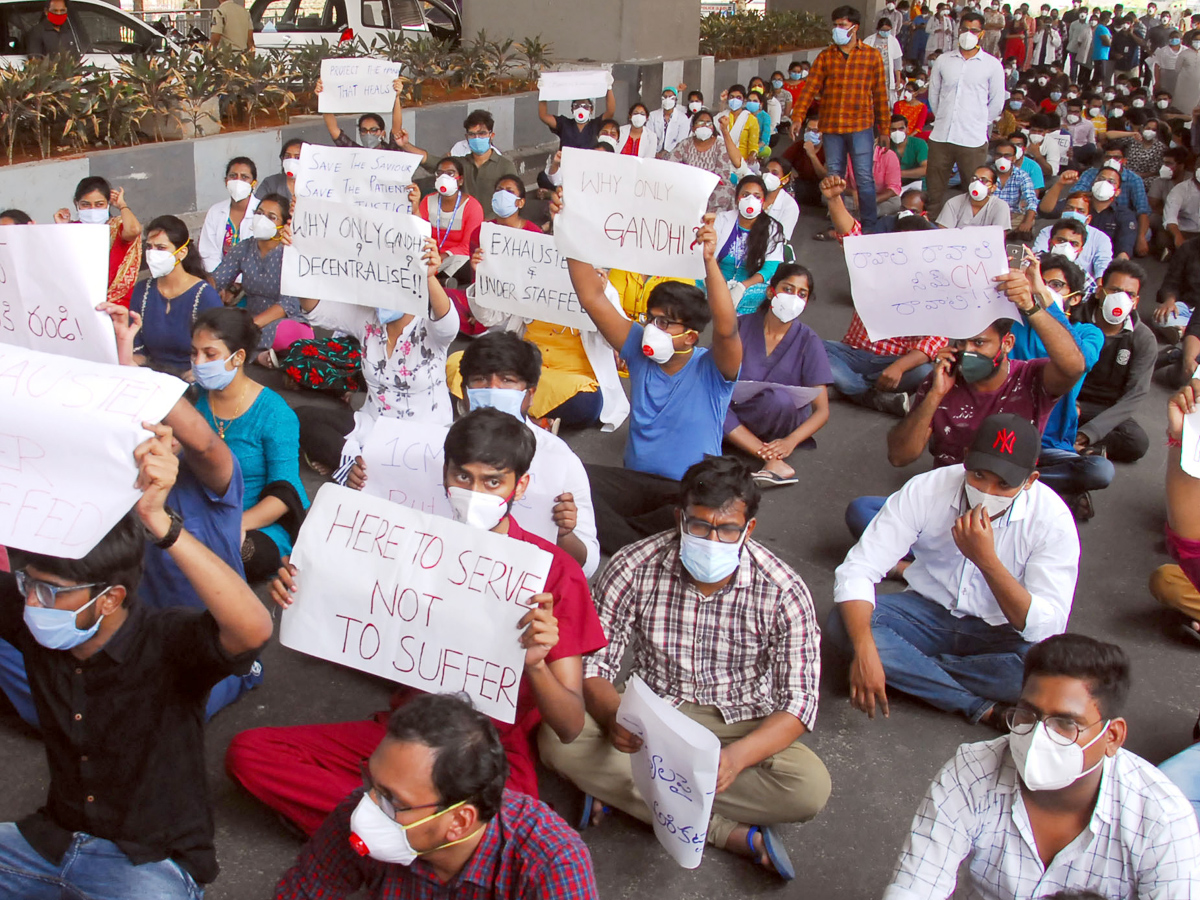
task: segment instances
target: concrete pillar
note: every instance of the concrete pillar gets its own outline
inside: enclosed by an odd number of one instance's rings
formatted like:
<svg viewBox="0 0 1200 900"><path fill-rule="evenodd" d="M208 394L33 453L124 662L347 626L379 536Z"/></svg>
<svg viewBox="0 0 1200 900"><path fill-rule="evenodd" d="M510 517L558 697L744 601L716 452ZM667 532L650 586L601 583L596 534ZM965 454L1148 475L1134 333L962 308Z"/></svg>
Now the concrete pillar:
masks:
<svg viewBox="0 0 1200 900"><path fill-rule="evenodd" d="M463 26L464 37L470 39L482 28L493 38L512 37L516 40L540 35L542 40L552 45L552 56L557 62L586 60L608 62L695 57L698 53L700 12L697 0L609 0L603 3L548 3L543 0L477 0L466 3Z"/></svg>

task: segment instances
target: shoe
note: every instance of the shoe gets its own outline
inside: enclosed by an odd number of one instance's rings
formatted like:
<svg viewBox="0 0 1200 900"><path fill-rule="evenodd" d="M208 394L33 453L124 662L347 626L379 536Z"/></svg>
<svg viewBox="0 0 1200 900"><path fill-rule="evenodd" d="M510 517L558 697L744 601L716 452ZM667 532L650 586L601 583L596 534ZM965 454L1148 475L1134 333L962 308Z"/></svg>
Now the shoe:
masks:
<svg viewBox="0 0 1200 900"><path fill-rule="evenodd" d="M1156 371L1162 368L1178 363L1182 358L1182 348L1175 346L1168 346L1159 351L1154 367Z"/></svg>
<svg viewBox="0 0 1200 900"><path fill-rule="evenodd" d="M1084 491L1072 499L1069 505L1073 514L1077 521L1081 523L1089 521L1095 516L1095 511L1091 497L1089 492Z"/></svg>
<svg viewBox="0 0 1200 900"><path fill-rule="evenodd" d="M901 392L885 392L875 391L868 395L868 405L877 410L902 418L906 417L911 408L911 395Z"/></svg>

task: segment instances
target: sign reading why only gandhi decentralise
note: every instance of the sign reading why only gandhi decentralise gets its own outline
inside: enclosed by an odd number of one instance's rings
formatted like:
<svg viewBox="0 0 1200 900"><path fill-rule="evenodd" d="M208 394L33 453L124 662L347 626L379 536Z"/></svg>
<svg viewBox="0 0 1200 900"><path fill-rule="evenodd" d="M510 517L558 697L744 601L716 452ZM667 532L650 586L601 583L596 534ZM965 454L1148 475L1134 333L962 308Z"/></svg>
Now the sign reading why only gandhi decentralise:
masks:
<svg viewBox="0 0 1200 900"><path fill-rule="evenodd" d="M853 302L871 340L920 335L938 335L953 339L970 338L980 333L999 318L1020 319L1020 313L1003 292L997 290L993 278L1009 271L1004 233L999 227L968 227L854 236L844 238L844 253L850 276Z"/></svg>
<svg viewBox="0 0 1200 900"><path fill-rule="evenodd" d="M513 723L525 652L519 642L518 622L529 610L530 597L542 591L553 556L531 544L427 514L331 483L321 487L297 539L291 560L297 569L297 588L292 606L283 614L280 635L284 646L433 693L466 692L481 711L501 722Z"/></svg>
<svg viewBox="0 0 1200 900"><path fill-rule="evenodd" d="M705 272L702 247L695 239L711 193L720 180L716 175L703 169L679 163L563 147L561 163L564 208L555 221L555 243L562 255L599 265L680 278L704 278Z"/></svg>
<svg viewBox="0 0 1200 900"><path fill-rule="evenodd" d="M142 494L134 486L138 475L133 450L150 435L141 423L161 421L187 387L180 379L148 369L102 364L0 343L0 505L0 545L75 560L87 554L134 505Z"/></svg>
<svg viewBox="0 0 1200 900"><path fill-rule="evenodd" d="M582 330L595 330L592 321L582 308L568 273L566 257L558 251L553 237L541 233L506 227L486 222L481 225L480 240L483 258L476 271L474 298L481 306L532 319Z"/></svg>
<svg viewBox="0 0 1200 900"><path fill-rule="evenodd" d="M321 61L322 90L318 95L318 112L323 113L386 113L393 109L395 94L393 87L394 80L401 75L402 64L385 60L369 58L328 58Z"/></svg>
<svg viewBox="0 0 1200 900"><path fill-rule="evenodd" d="M414 173L423 160L419 155L405 152L354 147L346 148L305 144L301 149L300 169L296 177L296 198L301 199L312 198L373 209L404 213L411 213L408 195Z"/></svg>
<svg viewBox="0 0 1200 900"><path fill-rule="evenodd" d="M598 98L606 96L610 83L610 72L606 69L582 69L548 72L541 73L538 83L540 101L567 101Z"/></svg>
<svg viewBox="0 0 1200 900"><path fill-rule="evenodd" d="M102 225L48 224L0 226L0 342L22 346L30 349L104 363L117 364L117 352L112 323L108 315L95 309L106 300L109 247L108 228Z"/></svg>
<svg viewBox="0 0 1200 900"><path fill-rule="evenodd" d="M297 200L292 222L293 240L284 250L281 283L282 294L398 310L418 316L427 315L429 302L427 272L423 259L423 242L432 234L429 223L413 215L349 206L342 203L307 198Z"/></svg>

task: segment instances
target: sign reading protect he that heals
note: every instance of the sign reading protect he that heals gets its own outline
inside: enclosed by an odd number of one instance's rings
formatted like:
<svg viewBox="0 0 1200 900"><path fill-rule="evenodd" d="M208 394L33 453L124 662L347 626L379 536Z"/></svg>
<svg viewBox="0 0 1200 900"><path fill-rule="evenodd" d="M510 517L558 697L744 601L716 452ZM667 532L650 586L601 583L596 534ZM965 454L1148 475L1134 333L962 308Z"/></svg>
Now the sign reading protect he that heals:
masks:
<svg viewBox="0 0 1200 900"><path fill-rule="evenodd" d="M328 58L321 61L322 92L318 94L318 112L323 113L387 113L393 109L395 98L393 87L394 80L401 75L402 64L374 58Z"/></svg>

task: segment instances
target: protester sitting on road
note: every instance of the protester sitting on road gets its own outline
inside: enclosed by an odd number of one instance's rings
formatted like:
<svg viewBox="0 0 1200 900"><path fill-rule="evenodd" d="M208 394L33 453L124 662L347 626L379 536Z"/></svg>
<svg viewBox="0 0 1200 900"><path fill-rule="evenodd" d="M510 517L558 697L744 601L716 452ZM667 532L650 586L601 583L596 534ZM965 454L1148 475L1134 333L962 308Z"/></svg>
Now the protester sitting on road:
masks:
<svg viewBox="0 0 1200 900"><path fill-rule="evenodd" d="M742 158L750 165L757 160L760 141L758 120L756 114L745 108L747 88L740 84L734 84L720 93L726 108L717 112L714 119L723 132L727 129Z"/></svg>
<svg viewBox="0 0 1200 900"><path fill-rule="evenodd" d="M545 804L504 786L512 782L502 740L493 722L460 698L444 695L422 695L392 714L351 779L353 793L340 802L301 851L294 866L284 874L276 889L276 900L362 896L372 900L419 897L429 892L465 894L480 900L515 900L525 896L563 900L596 900L598 896L590 856L579 836Z"/></svg>
<svg viewBox="0 0 1200 900"><path fill-rule="evenodd" d="M927 211L928 196L925 191L915 188L903 191L900 197L900 208L896 213L881 218L877 225L877 233L892 233L902 230L926 230L936 228L934 224L927 219ZM905 219L915 217L913 222L906 223ZM902 222L906 224L904 229L899 228ZM920 219L923 224L917 224L915 219Z"/></svg>
<svg viewBox="0 0 1200 900"><path fill-rule="evenodd" d="M716 174L720 180L710 195L707 207L708 211L731 210L735 207L735 190L732 176L735 172L741 175L749 174L749 168L728 130L728 118L722 118L719 123L720 131L718 135L713 114L704 108L691 115L691 134L681 141L668 156L669 160L701 168Z"/></svg>
<svg viewBox="0 0 1200 900"><path fill-rule="evenodd" d="M796 201L789 192L787 186L791 181L793 170L787 160L780 158L772 158L763 165L762 181L767 192L763 210L780 224L785 244L790 243L799 220L800 210Z"/></svg>
<svg viewBox="0 0 1200 900"><path fill-rule="evenodd" d="M1011 240L1032 240L1032 229L1038 206L1038 198L1031 178L1018 164L1016 147L1011 141L1005 140L996 144L994 164L998 176L996 196L1008 205L1011 215Z"/></svg>
<svg viewBox="0 0 1200 900"><path fill-rule="evenodd" d="M759 390L740 401L731 401L724 423L725 440L765 462L753 478L764 487L788 485L798 482L795 470L786 460L800 447L814 448L813 435L829 421L829 404L825 386L834 381L825 349L818 335L798 319L813 296L815 288L811 271L800 265L786 262L775 271L759 309L739 317L739 331L744 352L739 381L760 382ZM816 388L818 392L811 401L799 405L788 387Z"/></svg>
<svg viewBox="0 0 1200 900"><path fill-rule="evenodd" d="M225 256L244 239L249 239L254 215L260 199L270 194L255 195L254 191L257 180L257 167L249 157L235 157L227 163L225 171L225 184L229 198L216 203L208 210L200 233L199 248L205 270L210 273L215 271ZM279 196L286 196L290 204L291 194L287 193Z"/></svg>
<svg viewBox="0 0 1200 900"><path fill-rule="evenodd" d="M1194 312L1200 305L1200 238L1194 238L1184 243L1172 256L1157 294L1158 307L1154 314L1155 321L1164 326L1170 317L1179 312L1178 305L1183 303ZM1193 378L1200 356L1200 316L1193 313L1184 330L1180 352L1174 359L1168 375L1173 387L1181 387Z"/></svg>
<svg viewBox="0 0 1200 900"><path fill-rule="evenodd" d="M681 84L679 87L665 86L662 92L660 108L649 112L647 126L656 136L660 148L659 157L663 157L675 148L678 143L688 136L690 124L688 112L685 108L678 108L679 92L687 87Z"/></svg>
<svg viewBox="0 0 1200 900"><path fill-rule="evenodd" d="M825 638L850 658L850 701L873 719L877 710L889 716L888 686L923 700L940 709L1003 729L1004 705L1014 703L1020 694L1022 660L1036 642L1066 630L1077 577L1080 544L1072 517L1059 496L1038 481L1036 463L1040 447L1039 430L1020 414L989 415L974 434L963 465L944 466L913 477L885 503L835 573L835 605L825 625ZM915 560L901 571L908 590L879 595L875 588L910 550Z"/></svg>
<svg viewBox="0 0 1200 900"><path fill-rule="evenodd" d="M74 202L77 212L75 219L67 208L59 209L54 216L54 222L61 225L73 222L107 225L109 250L106 301L128 307L142 261L142 226L125 201L125 188L112 189L108 181L98 176L88 176L77 184L74 195ZM118 216L110 217L114 207L118 212Z"/></svg>
<svg viewBox="0 0 1200 900"><path fill-rule="evenodd" d="M779 264L783 262L786 239L779 222L771 216L763 214L767 190L763 179L756 175L749 175L739 180L735 197L736 209L719 211L715 221L719 265L739 315L757 310L766 295L767 285Z"/></svg>
<svg viewBox="0 0 1200 900"><path fill-rule="evenodd" d="M648 127L648 108L640 101L633 104L629 110L629 123L620 127L618 138L618 152L623 155L629 155L645 158L655 158L660 147L655 132Z"/></svg>
<svg viewBox="0 0 1200 900"><path fill-rule="evenodd" d="M452 147L449 155L460 161L463 172L463 192L477 200L483 210L484 216L489 219L498 214L492 207L492 199L501 178L518 176L516 165L495 148L494 118L490 112L484 109L471 110L463 123L466 139ZM411 144L406 132L401 132L401 149L421 156L424 164L428 159L429 153Z"/></svg>
<svg viewBox="0 0 1200 900"><path fill-rule="evenodd" d="M817 207L823 204L819 183L829 174L825 164L825 152L823 138L819 130L817 115L811 115L804 123L802 136L791 144L783 153L783 158L792 165L795 171L793 182L797 203L805 206ZM829 236L822 231L814 235L814 240L823 240Z"/></svg>
<svg viewBox="0 0 1200 900"><path fill-rule="evenodd" d="M206 311L197 318L192 331L192 369L196 385L202 390L195 407L237 457L244 481L241 554L246 580L253 585L269 579L289 556L309 502L298 474L299 428L296 415L278 394L252 380L245 372L246 363L258 343L259 330L246 310L222 307Z"/></svg>
<svg viewBox="0 0 1200 900"><path fill-rule="evenodd" d="M1093 225L1108 234L1113 242L1114 253L1120 258L1120 254L1145 256L1148 249L1150 207L1143 178L1124 167L1124 154L1120 145L1112 144L1105 148L1103 165L1082 172L1072 169L1065 170L1043 195L1039 209L1042 216L1057 216L1062 214L1066 197L1077 191L1090 193L1093 198L1092 212L1094 220L1099 219L1101 210L1113 206L1122 213L1132 214L1135 219L1131 230L1125 215L1121 215L1118 223L1121 236L1117 234L1119 228L1103 226L1100 221L1092 221ZM1126 248L1123 233L1129 230L1133 231L1133 247ZM1098 180L1108 180L1110 187L1097 187ZM1109 170L1116 176L1101 176Z"/></svg>
<svg viewBox="0 0 1200 900"><path fill-rule="evenodd" d="M402 128L402 109L401 96L404 82L398 76L393 82L393 89L395 96L393 104L393 124L390 134L381 115L374 113L362 114L357 121L358 141L345 133L338 123L336 114L326 112L323 117L328 132L335 146L398 151L403 149L405 140ZM319 95L323 90L323 83L319 78L314 90Z"/></svg>
<svg viewBox="0 0 1200 900"><path fill-rule="evenodd" d="M1028 175L1035 191L1042 191L1045 186L1045 173L1040 163L1028 153L1028 139L1025 133L1021 131L1017 131L1007 136L1008 142L1012 144L1015 149L1017 167ZM1036 215L1037 203L1034 203L1034 210ZM1040 147L1037 152L1040 157Z"/></svg>
<svg viewBox="0 0 1200 900"><path fill-rule="evenodd" d="M135 506L85 556L70 560L10 549L13 574L0 574L0 637L18 648L29 674L49 766L49 796L43 808L17 823L0 824L0 894L14 898L67 895L103 898L147 897L193 900L217 874L212 805L207 788L203 720L209 690L225 676L246 673L273 631L270 615L244 581L186 528L178 513L165 505L179 470L170 426L152 425L152 436L135 448L140 496ZM163 549L207 608L194 611L152 609L138 601L143 559L148 544Z"/></svg>
<svg viewBox="0 0 1200 900"><path fill-rule="evenodd" d="M570 117L561 115L551 116L546 101L538 100L538 117L559 139L562 147L589 149L595 146L600 135L600 125L603 120L612 118L616 112L616 99L610 87L605 96L605 109L601 116L596 117L594 102L590 99L579 99L571 101L570 107L571 113Z"/></svg>
<svg viewBox="0 0 1200 900"><path fill-rule="evenodd" d="M1070 197L1062 218L1041 230L1033 242L1032 251L1037 254L1051 253L1061 256L1078 266L1086 275L1091 285L1103 276L1113 258L1111 241L1105 233L1090 225L1090 195L1079 193Z"/></svg>
<svg viewBox="0 0 1200 900"><path fill-rule="evenodd" d="M536 798L538 791L532 740L542 719L563 742L578 738L585 724L581 657L602 648L606 642L582 569L567 551L524 529L511 514L513 504L524 497L537 444L531 429L517 418L494 408L473 410L453 424L445 437L443 479L454 516L458 521L538 547L553 556L544 591L529 598L530 611L523 616L513 637L526 650L514 724L494 722L508 759L507 788ZM226 753L226 771L249 792L310 835L360 781L360 766L385 736L389 710L367 719L329 724L253 729L236 735ZM273 600L286 609L304 572L290 565L282 569L270 592ZM401 686L392 695L393 711L423 695L418 689Z"/></svg>
<svg viewBox="0 0 1200 900"><path fill-rule="evenodd" d="M1170 189L1163 206L1162 217L1163 225L1169 239L1165 241L1171 250L1178 250L1184 242L1200 234L1200 165L1191 171L1186 171L1186 177ZM1181 169L1186 168L1176 160L1175 165Z"/></svg>
<svg viewBox="0 0 1200 900"><path fill-rule="evenodd" d="M191 329L198 316L206 310L223 306L220 296L208 281L199 250L190 239L185 224L175 216L159 216L146 227L146 261L151 275L135 288L130 308L139 314L141 321L135 344L135 362L191 381Z"/></svg>
<svg viewBox="0 0 1200 900"><path fill-rule="evenodd" d="M1130 662L1120 647L1077 634L1061 634L1044 640L1027 652L1018 704L1004 713L1010 734L990 741L962 745L936 776L916 813L885 896L889 900L946 900L954 894L960 870L968 882L958 890L1004 900L1024 900L1030 896L1057 897L1188 897L1200 887L1200 841L1195 814L1178 788L1148 762L1124 748L1129 728L1122 715L1130 687Z"/></svg>
<svg viewBox="0 0 1200 900"><path fill-rule="evenodd" d="M282 171L265 177L258 185L253 196L260 200L271 194L278 194L292 200L295 193L293 189L296 176L299 171L299 161L302 148L306 142L300 138L293 138L283 143L280 155Z"/></svg>
<svg viewBox="0 0 1200 900"><path fill-rule="evenodd" d="M924 179L927 171L929 149L926 141L911 132L907 118L899 113L892 113L889 137L891 146L899 161L901 179L905 182L910 182L916 179Z"/></svg>
<svg viewBox="0 0 1200 900"><path fill-rule="evenodd" d="M471 257L470 239L484 220L484 210L478 200L463 191L465 166L459 157L445 157L436 164L435 189L422 200L417 185L411 185L409 196L413 211L433 226L433 236L442 260L439 274L449 277L455 274Z"/></svg>
<svg viewBox="0 0 1200 900"><path fill-rule="evenodd" d="M1008 204L996 193L999 176L997 169L991 165L984 165L975 169L966 193L955 196L946 201L936 220L937 225L944 228L957 228L971 226L997 226L1007 231L1012 227L1012 215Z"/></svg>
<svg viewBox="0 0 1200 900"><path fill-rule="evenodd" d="M753 540L760 495L748 469L740 461L720 456L690 465L681 482L673 528L628 546L615 555L597 583L596 599L609 646L584 657L585 722L576 740L568 743L543 727L538 741L542 761L587 793L580 825L597 824L607 804L649 824L653 814L636 789L630 765L642 741L615 720L621 697L615 686L627 648L634 652L630 672L644 680L649 689L722 740L721 759L706 842L750 858L790 881L796 874L776 825L810 820L822 810L830 794L830 775L819 758L799 740L815 725L818 701L819 637L811 596L802 578L764 546Z"/></svg>

